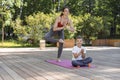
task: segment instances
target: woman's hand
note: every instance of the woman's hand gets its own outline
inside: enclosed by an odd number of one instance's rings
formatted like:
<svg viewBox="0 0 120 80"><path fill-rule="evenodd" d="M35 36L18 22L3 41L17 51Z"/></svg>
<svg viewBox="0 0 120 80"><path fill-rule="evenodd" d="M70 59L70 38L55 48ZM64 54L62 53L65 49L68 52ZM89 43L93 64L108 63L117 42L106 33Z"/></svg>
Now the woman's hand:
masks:
<svg viewBox="0 0 120 80"><path fill-rule="evenodd" d="M68 25L67 29L72 32L75 32L75 30L73 26L73 24L71 20L70 19Z"/></svg>
<svg viewBox="0 0 120 80"><path fill-rule="evenodd" d="M71 28L70 31L73 32L75 31L74 28Z"/></svg>

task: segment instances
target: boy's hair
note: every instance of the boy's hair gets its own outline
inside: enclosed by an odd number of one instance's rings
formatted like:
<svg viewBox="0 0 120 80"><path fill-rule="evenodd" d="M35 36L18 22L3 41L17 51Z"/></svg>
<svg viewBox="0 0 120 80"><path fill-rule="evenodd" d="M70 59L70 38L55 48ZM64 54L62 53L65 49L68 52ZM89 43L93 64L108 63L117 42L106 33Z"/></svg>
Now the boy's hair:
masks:
<svg viewBox="0 0 120 80"><path fill-rule="evenodd" d="M82 39L82 37L81 36L77 36L75 41L78 39ZM75 43L75 47L77 45L76 41Z"/></svg>
<svg viewBox="0 0 120 80"><path fill-rule="evenodd" d="M77 36L76 39L82 39L82 37L81 36Z"/></svg>

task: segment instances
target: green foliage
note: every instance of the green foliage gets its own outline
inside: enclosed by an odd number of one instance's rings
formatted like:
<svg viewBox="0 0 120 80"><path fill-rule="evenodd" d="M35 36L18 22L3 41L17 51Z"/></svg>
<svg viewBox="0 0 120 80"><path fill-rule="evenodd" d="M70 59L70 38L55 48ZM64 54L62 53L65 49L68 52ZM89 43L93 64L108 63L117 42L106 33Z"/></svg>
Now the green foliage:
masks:
<svg viewBox="0 0 120 80"><path fill-rule="evenodd" d="M75 35L75 31L74 33L66 29L64 30L65 38L66 39L73 39ZM73 23L73 27L76 29L77 26L76 26L78 23L79 22L77 16L70 15L69 17L72 21ZM68 27L69 27L69 26L68 25Z"/></svg>
<svg viewBox="0 0 120 80"><path fill-rule="evenodd" d="M77 17L79 21L77 25L75 26L77 26L76 31L76 36L79 35L83 36L84 40L85 38L86 43L89 43L91 39L92 39L96 38L98 33L103 27L102 23L103 25L103 21L101 17L96 17L89 15L91 14L86 14L83 16Z"/></svg>
<svg viewBox="0 0 120 80"><path fill-rule="evenodd" d="M48 28L49 30L51 26L50 26L53 22L57 14L45 14L41 12L39 12L35 14L35 13L32 15L28 15L30 16L26 17L27 26L28 24L30 31L27 32L32 35L30 36L36 41L42 39L43 39L43 38L45 34L48 30Z"/></svg>
<svg viewBox="0 0 120 80"><path fill-rule="evenodd" d="M75 37L78 35L80 35L84 37L87 42L88 42L92 39L103 38L114 37L110 35L112 34L111 28L115 29L114 30L113 32L115 37L120 35L120 0L0 0L0 29L3 29L3 27L8 26L12 27L14 30L15 35L17 35L19 39L19 35L23 34L25 35L32 34L31 37L32 39L33 37L35 41L37 41L43 38L44 34L49 31L50 27L51 24L52 26L57 16L59 16L60 13L56 13L56 12L61 10L65 5L69 7L70 9L70 13L72 13L72 15L70 15L70 17L73 22L74 28L75 26L76 32L74 33L69 32L71 31L65 30L65 37L66 39L70 39Z"/></svg>
<svg viewBox="0 0 120 80"><path fill-rule="evenodd" d="M117 25L117 34L120 35L120 25Z"/></svg>
<svg viewBox="0 0 120 80"><path fill-rule="evenodd" d="M13 27L14 31L15 34L18 35L18 38L20 34L25 34L26 35L28 30L29 30L27 26L23 26L23 24L22 20L18 17L15 21L12 22L11 26Z"/></svg>
<svg viewBox="0 0 120 80"><path fill-rule="evenodd" d="M19 40L19 42L15 40L5 40L4 42L4 46L1 42L0 40L0 48L14 48L27 47L34 47L32 46L37 47L40 45L32 45L28 43L20 42Z"/></svg>
<svg viewBox="0 0 120 80"><path fill-rule="evenodd" d="M23 2L22 6L23 5L25 5L20 8L22 9L15 8L16 14L19 15L20 13L20 9L22 13L22 14L21 18L24 19L25 19L25 16L27 16L31 15L35 13L36 13L40 12L38 11L46 13L51 13L52 11L52 7L53 5L52 0L22 0ZM13 16L16 17L16 15ZM19 1L20 0L18 0L18 1Z"/></svg>
<svg viewBox="0 0 120 80"><path fill-rule="evenodd" d="M16 0L1 0L0 3L0 16L1 20L0 20L2 24L2 44L4 41L4 33L5 35L4 28L5 26L9 26L11 24L13 13L14 7L16 3L20 2L20 0L16 2ZM16 4L16 6L17 6L17 5Z"/></svg>
<svg viewBox="0 0 120 80"><path fill-rule="evenodd" d="M19 9L22 4L21 0L1 0L0 5L0 10L1 18L4 22L5 25L10 25L10 21L11 21L13 14L14 9L13 11L14 7L14 6L19 7Z"/></svg>

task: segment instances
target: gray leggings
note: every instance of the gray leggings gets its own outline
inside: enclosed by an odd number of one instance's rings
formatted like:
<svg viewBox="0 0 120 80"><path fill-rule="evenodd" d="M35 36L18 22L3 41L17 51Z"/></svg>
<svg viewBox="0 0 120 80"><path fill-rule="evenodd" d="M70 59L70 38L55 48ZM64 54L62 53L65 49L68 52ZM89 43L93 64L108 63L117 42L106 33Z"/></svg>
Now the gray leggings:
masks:
<svg viewBox="0 0 120 80"><path fill-rule="evenodd" d="M52 26L49 32L45 34L45 40L53 43L59 42L59 40L60 39L63 39L64 41L64 30L57 31L53 31L53 27ZM60 58L63 50L63 43L59 43L58 52L57 58ZM59 38L59 39L58 39L52 38L57 34Z"/></svg>

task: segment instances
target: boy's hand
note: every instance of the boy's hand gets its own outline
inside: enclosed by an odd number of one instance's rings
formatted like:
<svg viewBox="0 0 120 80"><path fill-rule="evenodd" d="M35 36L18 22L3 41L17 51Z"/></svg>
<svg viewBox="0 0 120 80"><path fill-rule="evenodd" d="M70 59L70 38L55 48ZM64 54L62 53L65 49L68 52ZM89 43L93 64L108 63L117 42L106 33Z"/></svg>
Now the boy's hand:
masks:
<svg viewBox="0 0 120 80"><path fill-rule="evenodd" d="M81 49L82 58L84 59L85 58L84 49Z"/></svg>
<svg viewBox="0 0 120 80"><path fill-rule="evenodd" d="M78 55L79 56L80 55L84 55L84 49L81 49L81 50Z"/></svg>
<svg viewBox="0 0 120 80"><path fill-rule="evenodd" d="M83 50L82 48L80 53L84 54L82 53L84 53L84 48Z"/></svg>

